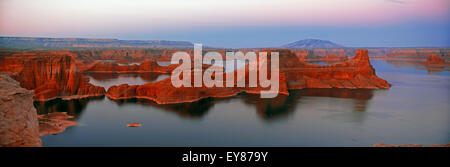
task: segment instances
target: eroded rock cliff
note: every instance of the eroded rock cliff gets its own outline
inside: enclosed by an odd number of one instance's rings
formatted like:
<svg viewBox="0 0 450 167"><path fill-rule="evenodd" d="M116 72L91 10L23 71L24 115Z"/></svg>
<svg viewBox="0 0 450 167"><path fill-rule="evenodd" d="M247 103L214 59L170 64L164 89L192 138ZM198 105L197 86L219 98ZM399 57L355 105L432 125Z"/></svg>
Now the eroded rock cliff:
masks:
<svg viewBox="0 0 450 167"><path fill-rule="evenodd" d="M2 69L4 73L8 73L11 77L20 82L21 86L27 89L34 90L34 100L39 100L43 101L58 98L70 99L73 98L79 98L104 95L106 89L88 83L88 78L81 74L77 64L70 55L58 53L59 52L41 52L43 53L28 55L19 55L13 56L1 61Z"/></svg>
<svg viewBox="0 0 450 167"><path fill-rule="evenodd" d="M270 52L275 51L279 52L280 59L279 84L279 94L289 94L287 89L320 88L368 88L372 89L383 88L389 88L390 84L386 81L376 76L375 71L370 63L367 50L358 50L354 58L330 66L305 63L299 60L297 56L288 50L270 49L266 49L262 51ZM224 97L233 96L241 92L254 93L258 93L263 89L260 87L248 87L248 64L246 67L246 87L216 87L209 88L205 87L184 87L176 88L172 86L171 77L158 82L141 85L136 85L132 86L125 84L117 86L113 86L109 88L106 95L112 99L142 98L152 100L160 104L188 102L196 101L203 98L212 97ZM225 73L223 78L226 78L226 75L236 75L236 72Z"/></svg>

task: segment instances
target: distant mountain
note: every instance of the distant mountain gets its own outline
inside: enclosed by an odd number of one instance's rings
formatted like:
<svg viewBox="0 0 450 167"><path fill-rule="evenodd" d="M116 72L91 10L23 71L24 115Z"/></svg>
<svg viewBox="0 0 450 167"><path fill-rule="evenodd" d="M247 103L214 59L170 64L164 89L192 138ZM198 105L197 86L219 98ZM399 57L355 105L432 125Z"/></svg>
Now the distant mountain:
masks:
<svg viewBox="0 0 450 167"><path fill-rule="evenodd" d="M302 48L306 49L317 48L345 48L345 46L337 44L327 40L311 39L304 39L306 40L302 40L291 43L284 45L281 46L281 48Z"/></svg>
<svg viewBox="0 0 450 167"><path fill-rule="evenodd" d="M147 41L143 40L129 40L107 39L81 38L46 38L24 37L0 37L0 48L30 49L43 48L51 49L56 48L119 48L123 47L128 48L132 47L133 48L192 48L194 43L182 41L151 40Z"/></svg>

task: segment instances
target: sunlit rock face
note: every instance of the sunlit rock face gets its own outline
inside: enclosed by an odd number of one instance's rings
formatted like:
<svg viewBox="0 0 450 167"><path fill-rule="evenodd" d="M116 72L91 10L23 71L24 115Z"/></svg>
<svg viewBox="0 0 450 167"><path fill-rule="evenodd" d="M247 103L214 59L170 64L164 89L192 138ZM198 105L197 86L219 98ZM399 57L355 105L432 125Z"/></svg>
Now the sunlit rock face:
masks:
<svg viewBox="0 0 450 167"><path fill-rule="evenodd" d="M30 54L20 54L5 58L0 64L4 66L1 72L6 72L10 74L12 78L18 81L22 87L30 90L34 90L34 100L44 101L59 98L69 99L74 98L82 98L92 96L101 96L106 92L104 88L95 86L89 83L86 77L82 75L75 60L70 56L68 52L56 52L41 52Z"/></svg>
<svg viewBox="0 0 450 167"><path fill-rule="evenodd" d="M342 62L338 64L330 65L321 65L306 63L299 60L297 56L287 49L264 49L261 51L270 52L279 52L280 61L279 82L280 88L278 93L288 95L288 89L319 88L367 88L372 89L389 88L390 84L386 81L376 76L374 68L371 66L368 55L368 51L364 49L358 50L354 58ZM198 88L190 87L183 87L177 88L173 87L170 80L172 78L168 78L159 82L142 85L135 85L131 86L126 84L115 86L109 88L106 95L110 98L117 99L142 98L151 100L161 104L173 103L190 102L209 97L226 97L233 96L241 92L254 93L259 93L262 89L259 87L252 88L246 87L241 88L233 87L228 87L220 88L216 87L208 88L203 86ZM223 74L225 79L227 75L233 75L234 72ZM244 67L247 73L246 78L248 75L248 65ZM248 83L248 77L245 82Z"/></svg>
<svg viewBox="0 0 450 167"><path fill-rule="evenodd" d="M39 130L38 117L35 109L33 105L33 91L21 88L18 82L5 75L0 75L0 146L15 147L33 147L42 146L42 143L39 137Z"/></svg>
<svg viewBox="0 0 450 167"><path fill-rule="evenodd" d="M171 103L190 102L209 97L224 97L233 96L241 92L258 93L264 89L260 87L224 88L215 87L211 88L202 87L198 88L177 88L173 87L169 78L153 83L132 86L126 85L120 85L112 86L107 94L103 87L95 86L88 82L88 77L82 74L88 72L127 73L157 72L162 73L169 73L179 65L159 66L157 61L169 59L170 54L180 50L173 50L119 49L111 50L41 51L27 51L7 53L2 53L3 57L0 63L0 72L6 72L19 82L23 88L35 90L34 100L44 101L56 98L71 99L105 95L114 99L134 98L138 97L152 100L158 103ZM270 65L271 52L279 52L280 63L279 78L280 87L279 94L289 94L287 89L320 88L367 88L374 89L391 87L386 81L376 76L374 68L370 65L367 49L358 49L355 56L348 60L340 55L348 54L344 50L336 49L328 51L323 49L324 58L339 62L331 65L320 65L305 62L305 54L309 56L310 52L306 51L287 49L259 49L255 52L268 52L268 61ZM236 75L234 71L217 75ZM218 52L224 54L226 50L218 50ZM188 52L192 56L191 50L183 50ZM246 68L248 74L248 65L240 68ZM210 66L203 65L204 70ZM320 52L320 49L311 53Z"/></svg>
<svg viewBox="0 0 450 167"><path fill-rule="evenodd" d="M298 60L297 56L293 55L287 50L280 50L280 71L285 74L288 89L318 88L368 88L372 89L389 88L390 84L386 81L376 76L375 69L371 66L368 55L368 51L365 49L358 49L356 55L351 59L330 65L322 65L307 63ZM265 51L271 51L270 49Z"/></svg>

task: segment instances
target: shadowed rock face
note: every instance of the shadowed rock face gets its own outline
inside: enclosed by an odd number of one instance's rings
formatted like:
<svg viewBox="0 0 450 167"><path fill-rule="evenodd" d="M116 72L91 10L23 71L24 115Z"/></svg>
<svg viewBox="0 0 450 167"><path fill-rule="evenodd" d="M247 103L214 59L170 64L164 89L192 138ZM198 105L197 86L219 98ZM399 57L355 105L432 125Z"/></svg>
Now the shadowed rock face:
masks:
<svg viewBox="0 0 450 167"><path fill-rule="evenodd" d="M0 146L4 146L21 147L23 146L34 147L42 146L42 143L39 137L39 130L38 117L35 109L33 106L33 91L21 88L18 82L5 75L0 75Z"/></svg>

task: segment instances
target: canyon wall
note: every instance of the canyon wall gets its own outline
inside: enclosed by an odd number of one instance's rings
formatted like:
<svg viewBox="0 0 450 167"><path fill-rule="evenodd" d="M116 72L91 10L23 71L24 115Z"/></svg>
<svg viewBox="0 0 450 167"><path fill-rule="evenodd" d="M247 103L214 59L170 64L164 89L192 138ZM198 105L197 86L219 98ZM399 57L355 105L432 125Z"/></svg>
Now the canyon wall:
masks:
<svg viewBox="0 0 450 167"><path fill-rule="evenodd" d="M33 54L20 54L11 56L3 59L0 63L1 67L0 72L8 74L13 78L19 82L22 87L30 90L34 90L34 100L48 100L56 98L62 98L66 99L75 98L80 98L94 96L101 96L107 91L102 87L98 87L88 83L88 78L81 74L77 64L72 57L64 52L38 52Z"/></svg>

